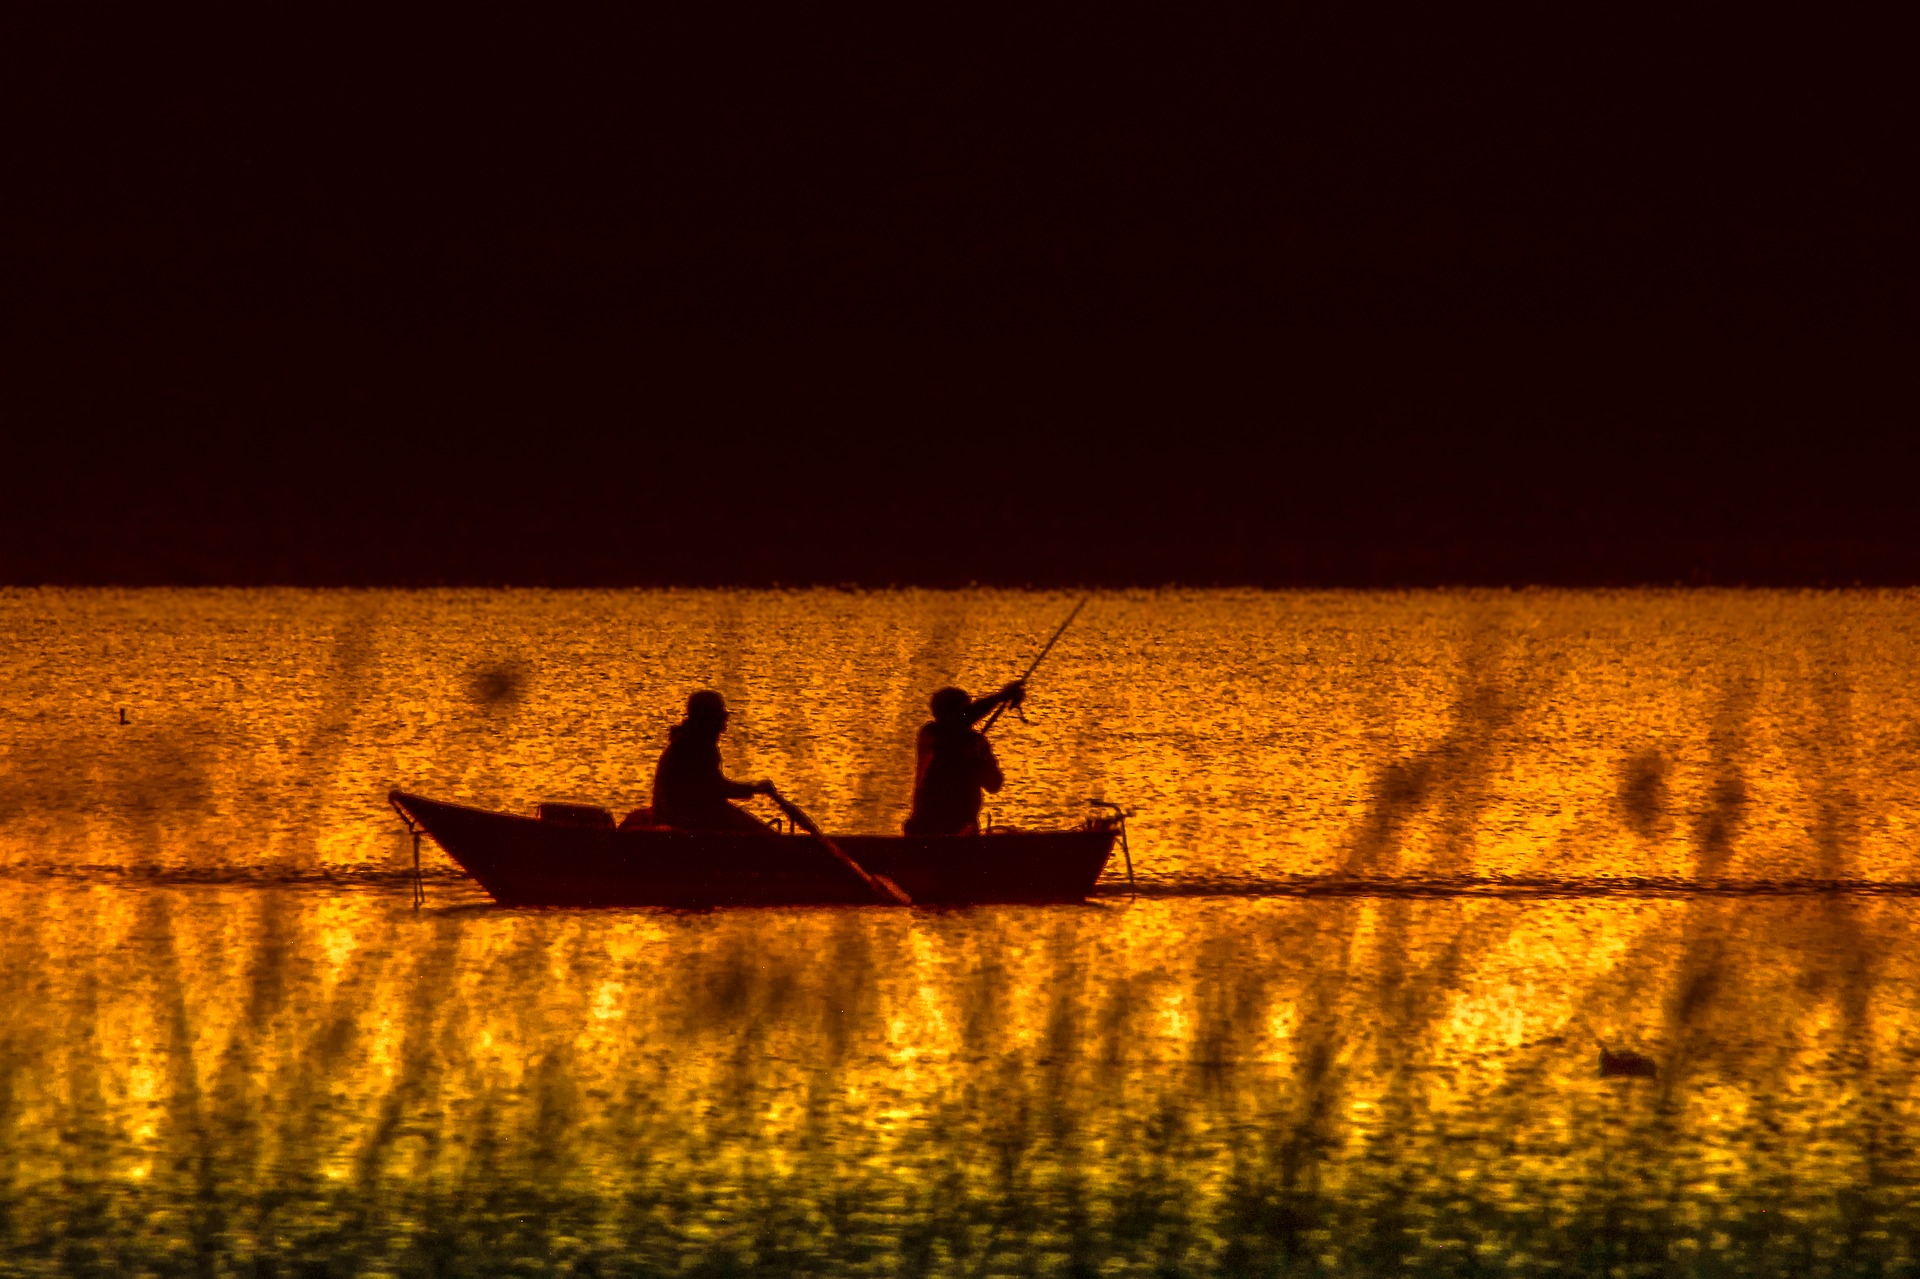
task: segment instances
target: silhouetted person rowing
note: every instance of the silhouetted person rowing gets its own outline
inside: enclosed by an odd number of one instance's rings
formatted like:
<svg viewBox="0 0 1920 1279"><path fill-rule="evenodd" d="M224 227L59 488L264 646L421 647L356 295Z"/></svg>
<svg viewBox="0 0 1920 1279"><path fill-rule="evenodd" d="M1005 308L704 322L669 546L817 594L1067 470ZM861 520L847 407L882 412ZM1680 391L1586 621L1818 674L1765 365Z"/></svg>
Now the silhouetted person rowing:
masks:
<svg viewBox="0 0 1920 1279"><path fill-rule="evenodd" d="M730 716L722 695L709 689L693 693L688 699L685 719L669 731L669 743L656 765L652 794L652 818L655 823L680 829L771 834L773 829L729 801L775 793L771 780L749 783L730 780L722 771L718 740Z"/></svg>
<svg viewBox="0 0 1920 1279"><path fill-rule="evenodd" d="M903 828L908 835L944 835L977 834L984 792L999 792L1005 780L989 741L974 725L998 705L1020 706L1025 694L1024 683L1016 680L995 693L975 702L961 688L940 688L929 700L933 719L920 729L917 739L913 809Z"/></svg>

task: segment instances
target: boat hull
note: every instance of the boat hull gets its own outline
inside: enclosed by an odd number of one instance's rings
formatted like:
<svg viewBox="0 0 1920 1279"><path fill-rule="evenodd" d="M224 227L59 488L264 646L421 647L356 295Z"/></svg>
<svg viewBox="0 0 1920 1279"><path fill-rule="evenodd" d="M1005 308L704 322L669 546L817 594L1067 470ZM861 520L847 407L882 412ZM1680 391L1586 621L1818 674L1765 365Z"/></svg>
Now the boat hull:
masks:
<svg viewBox="0 0 1920 1279"><path fill-rule="evenodd" d="M733 905L871 904L872 892L810 837L574 826L446 803L395 790L389 798L499 903L517 906L662 906L692 908ZM916 904L951 905L999 902L1078 902L1087 898L1111 854L1117 831L1096 825L1090 829L940 837L835 835L834 842L871 874L890 877Z"/></svg>

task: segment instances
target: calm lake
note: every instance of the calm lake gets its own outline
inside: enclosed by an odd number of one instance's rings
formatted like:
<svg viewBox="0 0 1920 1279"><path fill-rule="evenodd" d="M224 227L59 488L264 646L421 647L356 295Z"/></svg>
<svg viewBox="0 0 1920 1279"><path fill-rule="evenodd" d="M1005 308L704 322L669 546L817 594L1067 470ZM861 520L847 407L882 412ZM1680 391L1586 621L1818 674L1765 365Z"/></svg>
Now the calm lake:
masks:
<svg viewBox="0 0 1920 1279"><path fill-rule="evenodd" d="M994 823L1077 825L1096 796L1128 807L1137 892L1116 860L1092 903L1052 908L536 911L497 909L428 844L424 908L413 908L411 844L383 797L390 786L513 812L551 798L635 807L687 691L719 687L736 711L724 748L733 776L771 776L833 831L897 830L928 692L954 680L980 693L1019 673L1074 597L1004 592L0 591L0 1274L589 1274L1884 1274L1920 1270L1920 593L1151 593L1095 595L994 738L1009 777ZM1653 1078L1601 1072L1601 1047L1653 1065Z"/></svg>

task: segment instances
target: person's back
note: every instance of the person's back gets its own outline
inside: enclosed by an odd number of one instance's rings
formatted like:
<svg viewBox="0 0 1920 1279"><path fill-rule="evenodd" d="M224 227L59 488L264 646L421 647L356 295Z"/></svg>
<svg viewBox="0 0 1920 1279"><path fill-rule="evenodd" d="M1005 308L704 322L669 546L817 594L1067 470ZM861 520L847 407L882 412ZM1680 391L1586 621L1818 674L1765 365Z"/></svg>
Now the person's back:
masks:
<svg viewBox="0 0 1920 1279"><path fill-rule="evenodd" d="M659 757L653 782L652 805L655 819L663 824L677 826L696 825L701 814L709 813L735 796L726 787L717 739L697 725L681 723L669 730L669 743Z"/></svg>
<svg viewBox="0 0 1920 1279"><path fill-rule="evenodd" d="M946 688L934 693L931 704L934 718L921 728L917 737L913 809L903 828L908 835L951 835L976 833L985 793L1000 791L1005 779L988 739L972 725L1002 700L1017 704L1023 691L1016 684L978 702L974 702L960 689Z"/></svg>
<svg viewBox="0 0 1920 1279"><path fill-rule="evenodd" d="M729 801L771 792L771 783L746 783L729 780L722 770L718 741L729 715L720 694L704 690L689 697L686 719L669 731L669 742L656 765L652 794L652 820L660 825L689 830L711 830L768 833L770 828Z"/></svg>

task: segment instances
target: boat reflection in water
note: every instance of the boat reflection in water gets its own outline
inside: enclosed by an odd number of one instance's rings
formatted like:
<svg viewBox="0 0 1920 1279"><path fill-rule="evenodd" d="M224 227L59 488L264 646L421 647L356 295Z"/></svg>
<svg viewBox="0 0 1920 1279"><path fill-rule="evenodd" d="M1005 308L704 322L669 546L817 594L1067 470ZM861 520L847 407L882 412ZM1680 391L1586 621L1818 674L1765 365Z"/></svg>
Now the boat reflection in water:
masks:
<svg viewBox="0 0 1920 1279"><path fill-rule="evenodd" d="M1099 680L1063 638L1055 686L1000 746L1013 781L998 821L1059 825L1068 799L1105 790L1134 806L1139 897L1107 879L1086 906L506 910L430 856L424 908L411 908L409 846L382 799L393 778L522 813L543 797L614 804L643 776L679 686L766 687L817 648L819 699L738 723L751 770L790 778L832 830L886 830L924 688L1055 624L1060 601L1016 596L349 596L40 593L0 598L0 624L60 658L22 669L0 774L5 866L0 894L0 1271L31 1273L1531 1273L1890 1273L1920 1254L1913 795L1912 600L1884 595L1095 598L1080 643L1121 633ZM642 635L623 680L658 667L660 722L608 705L592 634ZM848 669L884 678L907 669L861 716L886 728L872 744L834 720ZM515 659L526 673L514 699L474 701L469 671Z"/></svg>

